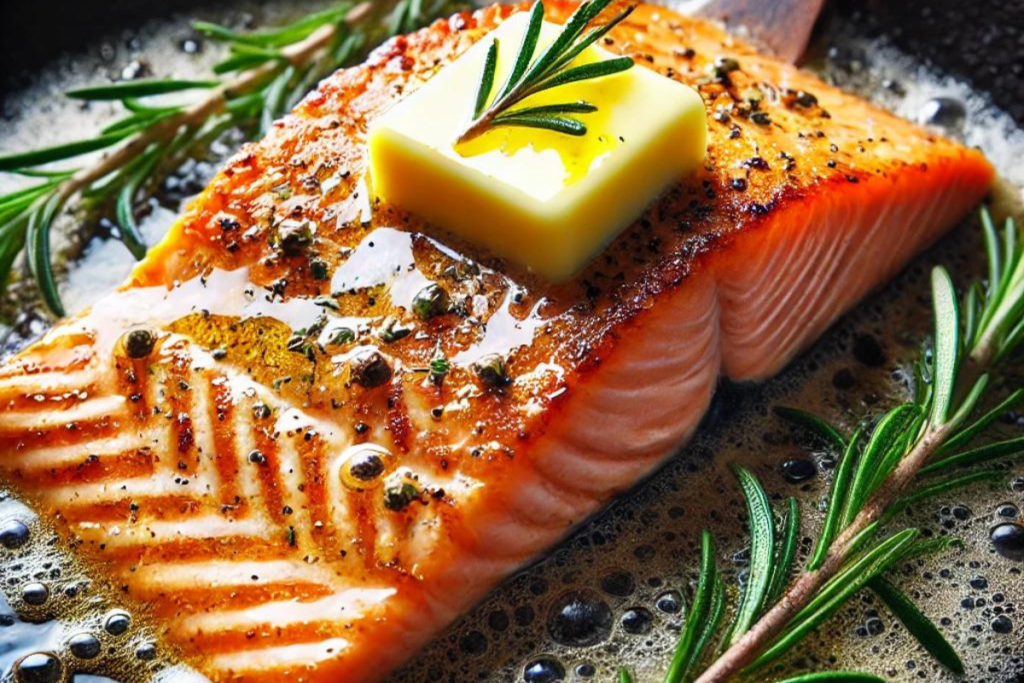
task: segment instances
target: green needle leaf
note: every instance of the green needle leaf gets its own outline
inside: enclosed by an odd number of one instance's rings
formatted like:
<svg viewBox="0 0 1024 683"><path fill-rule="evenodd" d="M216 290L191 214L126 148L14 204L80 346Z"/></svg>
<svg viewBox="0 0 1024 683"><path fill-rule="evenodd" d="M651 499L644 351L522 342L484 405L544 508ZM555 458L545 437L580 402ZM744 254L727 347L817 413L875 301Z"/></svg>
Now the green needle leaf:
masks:
<svg viewBox="0 0 1024 683"><path fill-rule="evenodd" d="M486 54L482 76L474 104L473 119L459 136L456 142L466 142L499 125L541 128L569 135L585 135L586 127L580 122L560 115L570 113L591 113L597 109L588 103L564 104L511 109L534 94L565 84L604 77L633 67L632 59L624 57L596 61L570 68L570 64L588 47L626 18L632 10L632 6L608 22L592 28L580 38L590 24L613 0L595 0L581 3L555 38L539 56L534 60L542 30L544 15L544 4L538 0L531 8L519 50L505 83L492 100L490 96L493 86L498 47L494 42Z"/></svg>
<svg viewBox="0 0 1024 683"><path fill-rule="evenodd" d="M556 62L550 70L551 71L559 69L569 64L574 60L585 50L603 37L631 14L635 8L632 4L610 21L603 25L594 28L589 31L577 42L575 46Z"/></svg>
<svg viewBox="0 0 1024 683"><path fill-rule="evenodd" d="M773 604L779 600L788 585L794 562L799 541L800 521L800 511L799 506L795 498L789 497L787 501L788 508L785 523L785 530L781 547L773 564L771 584L769 588L765 605Z"/></svg>
<svg viewBox="0 0 1024 683"><path fill-rule="evenodd" d="M744 671L748 673L773 661L787 652L830 617L853 595L860 590L872 579L902 560L918 533L916 529L909 529L889 537L856 559L824 586L810 603L799 612L784 633Z"/></svg>
<svg viewBox="0 0 1024 683"><path fill-rule="evenodd" d="M620 57L586 64L568 69L546 79L529 89L530 94L534 94L574 82L604 77L625 71L633 67L634 63L630 57Z"/></svg>
<svg viewBox="0 0 1024 683"><path fill-rule="evenodd" d="M840 524L843 514L846 498L854 472L858 453L859 444L863 431L862 427L857 429L851 438L841 458L832 483L831 492L823 528L816 545L814 553L808 565L809 570L817 570L824 561L832 542L841 529Z"/></svg>
<svg viewBox="0 0 1024 683"><path fill-rule="evenodd" d="M550 72L560 56L570 49L576 39L593 19L610 4L613 0L593 0L588 2L583 2L564 24L562 31L533 64L523 79L526 82L534 82Z"/></svg>
<svg viewBox="0 0 1024 683"><path fill-rule="evenodd" d="M517 116L511 114L494 119L493 126L513 126L534 128L551 130L556 132L574 136L584 136L587 131L586 126L580 122L570 118L554 116Z"/></svg>
<svg viewBox="0 0 1024 683"><path fill-rule="evenodd" d="M618 683L634 683L634 678L630 671L624 667L620 667L618 671Z"/></svg>
<svg viewBox="0 0 1024 683"><path fill-rule="evenodd" d="M835 672L820 672L801 675L778 682L780 683L886 683L884 679L866 673L843 671L837 671Z"/></svg>
<svg viewBox="0 0 1024 683"><path fill-rule="evenodd" d="M499 45L499 41L496 38L492 43L488 51L486 58L480 85L478 90L474 113L474 118L478 118L484 110L486 106L493 88Z"/></svg>
<svg viewBox="0 0 1024 683"><path fill-rule="evenodd" d="M947 457L924 467L920 471L920 475L926 475L955 468L978 464L1006 457L1024 454L1024 437L1019 437L986 445L960 454Z"/></svg>
<svg viewBox="0 0 1024 683"><path fill-rule="evenodd" d="M194 30L212 39L230 42L250 42L255 44L259 42L257 39L253 39L226 28L217 24L201 21L197 21L192 24Z"/></svg>
<svg viewBox="0 0 1024 683"><path fill-rule="evenodd" d="M914 404L902 404L887 413L875 428L858 462L849 493L846 499L842 518L840 524L840 529L847 527L862 509L872 491L872 483L878 478L888 474L883 466L891 450L897 454L892 460L897 462L902 455L900 436L906 434L908 425L916 419L921 412L921 408Z"/></svg>
<svg viewBox="0 0 1024 683"><path fill-rule="evenodd" d="M956 294L951 278L945 268L937 267L932 271L933 304L935 321L934 356L934 392L932 401L930 422L936 426L944 424L949 420L957 370L959 363L961 345L960 336L960 317Z"/></svg>
<svg viewBox="0 0 1024 683"><path fill-rule="evenodd" d="M846 449L847 443L845 438L840 431L821 418L814 414L797 408L782 406L778 406L773 409L776 415L794 424L805 428L831 445L842 451Z"/></svg>
<svg viewBox="0 0 1024 683"><path fill-rule="evenodd" d="M730 644L734 644L748 631L762 609L772 581L773 565L775 558L775 531L773 513L768 497L760 483L749 471L741 467L736 467L735 472L740 484L747 506L752 544L749 576L744 588L737 611L736 620L729 637Z"/></svg>
<svg viewBox="0 0 1024 683"><path fill-rule="evenodd" d="M981 213L981 220L989 273L987 292L990 300L1000 288L1002 269L1001 261L1000 240L998 233L994 226L991 216L987 208L982 208Z"/></svg>
<svg viewBox="0 0 1024 683"><path fill-rule="evenodd" d="M145 256L147 248L136 223L134 215L134 203L135 197L140 187L151 174L160 158L160 148L155 146L139 158L127 180L119 192L116 207L116 215L120 231L121 240L129 251L138 261Z"/></svg>
<svg viewBox="0 0 1024 683"><path fill-rule="evenodd" d="M103 135L98 137L55 146L27 152L0 156L0 171L12 171L71 158L111 146L126 137L127 133L121 132L117 134Z"/></svg>
<svg viewBox="0 0 1024 683"><path fill-rule="evenodd" d="M151 80L149 81L126 81L103 86L96 86L76 89L66 92L67 96L76 99L95 101L121 100L127 98L144 97L196 89L204 89L218 86L221 82L214 80Z"/></svg>
<svg viewBox="0 0 1024 683"><path fill-rule="evenodd" d="M54 194L35 210L29 219L26 240L29 248L28 257L29 266L47 306L57 317L63 317L65 313L59 295L52 267L50 252L50 229L54 218L61 205L60 195Z"/></svg>
<svg viewBox="0 0 1024 683"><path fill-rule="evenodd" d="M500 100L509 94L518 84L529 66L537 45L544 17L544 4L538 0L531 9L527 27L512 70L498 98Z"/></svg>
<svg viewBox="0 0 1024 683"><path fill-rule="evenodd" d="M717 579L714 557L715 547L710 533L705 529L702 533L702 546L700 571L692 608L688 614L670 666L665 678L665 683L682 683L687 672L692 666L698 654L696 648L714 597L714 589Z"/></svg>
<svg viewBox="0 0 1024 683"><path fill-rule="evenodd" d="M691 673L707 648L717 634L717 631L725 610L724 585L721 576L716 576L712 599L708 612L703 631L698 639L686 671L685 679L691 678Z"/></svg>
<svg viewBox="0 0 1024 683"><path fill-rule="evenodd" d="M900 509L914 503L944 494L980 481L996 481L1004 477L1004 473L992 471L982 471L948 478L919 488L900 499ZM891 511L895 512L896 508Z"/></svg>
<svg viewBox="0 0 1024 683"><path fill-rule="evenodd" d="M957 675L963 675L965 672L963 664L954 648L945 638L937 626L922 613L912 600L882 576L878 576L869 583L870 588L882 599L892 612L929 654L945 667Z"/></svg>
<svg viewBox="0 0 1024 683"><path fill-rule="evenodd" d="M579 114L592 113L597 111L597 107L590 103L583 101L573 103L555 104L533 107L529 107L510 111L506 114L498 116L497 121L507 116L529 116L559 114Z"/></svg>

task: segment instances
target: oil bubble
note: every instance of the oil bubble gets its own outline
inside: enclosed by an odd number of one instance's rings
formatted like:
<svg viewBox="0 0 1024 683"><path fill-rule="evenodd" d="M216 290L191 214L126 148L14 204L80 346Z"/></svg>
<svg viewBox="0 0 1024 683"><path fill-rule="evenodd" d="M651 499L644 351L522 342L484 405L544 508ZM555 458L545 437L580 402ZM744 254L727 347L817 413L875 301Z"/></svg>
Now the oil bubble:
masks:
<svg viewBox="0 0 1024 683"><path fill-rule="evenodd" d="M28 526L20 520L14 519L5 521L0 527L0 545L10 550L14 550L23 546L28 542L30 534Z"/></svg>
<svg viewBox="0 0 1024 683"><path fill-rule="evenodd" d="M682 603L682 599L681 595L678 591L672 590L663 593L657 597L655 605L659 611L669 614L675 614L681 612Z"/></svg>
<svg viewBox="0 0 1024 683"><path fill-rule="evenodd" d="M118 611L109 615L105 623L104 629L110 634L116 636L126 633L130 627L131 623L131 616L124 612Z"/></svg>
<svg viewBox="0 0 1024 683"><path fill-rule="evenodd" d="M541 657L530 662L524 668L523 677L526 683L554 683L564 680L565 676L565 670L563 665L556 659L549 657Z"/></svg>
<svg viewBox="0 0 1024 683"><path fill-rule="evenodd" d="M994 527L990 533L991 540L996 551L1001 555L1009 559L1017 561L1024 560L1024 526L1014 523L1003 523Z"/></svg>
<svg viewBox="0 0 1024 683"><path fill-rule="evenodd" d="M147 661L151 661L155 659L157 655L156 645L152 643L142 643L136 648L135 655L139 660Z"/></svg>
<svg viewBox="0 0 1024 683"><path fill-rule="evenodd" d="M460 638L459 645L460 651L464 654L471 657L478 657L483 655L487 651L488 643L486 636L478 630L472 630L465 634Z"/></svg>
<svg viewBox="0 0 1024 683"><path fill-rule="evenodd" d="M30 605L37 606L45 604L49 598L49 589L45 584L37 582L32 582L23 586L21 595L24 602Z"/></svg>
<svg viewBox="0 0 1024 683"><path fill-rule="evenodd" d="M630 634L635 635L646 634L652 629L653 616L650 611L642 607L638 607L630 609L623 613L620 622L624 631Z"/></svg>
<svg viewBox="0 0 1024 683"><path fill-rule="evenodd" d="M919 122L925 125L935 126L950 132L955 132L962 128L967 114L965 105L960 99L949 97L935 97L925 102L918 115Z"/></svg>
<svg viewBox="0 0 1024 683"><path fill-rule="evenodd" d="M56 683L62 678L63 667L59 659L51 653L34 653L25 657L16 664L16 682L21 683Z"/></svg>
<svg viewBox="0 0 1024 683"><path fill-rule="evenodd" d="M583 589L566 593L559 597L552 606L550 614L549 631L552 638L559 644L581 647L590 646L603 641L610 635L612 623L612 613L610 607L593 591Z"/></svg>
<svg viewBox="0 0 1024 683"><path fill-rule="evenodd" d="M77 658L86 660L95 658L100 654L101 648L100 643L96 637L89 633L80 633L71 637L68 642L69 651Z"/></svg>
<svg viewBox="0 0 1024 683"><path fill-rule="evenodd" d="M814 477L818 471L812 460L804 458L789 459L781 464L781 472L783 477L788 483L795 484L804 482Z"/></svg>
<svg viewBox="0 0 1024 683"><path fill-rule="evenodd" d="M635 582L632 576L628 572L622 571L617 571L608 574L601 579L601 589L606 593L614 596L625 597L631 595L635 589Z"/></svg>

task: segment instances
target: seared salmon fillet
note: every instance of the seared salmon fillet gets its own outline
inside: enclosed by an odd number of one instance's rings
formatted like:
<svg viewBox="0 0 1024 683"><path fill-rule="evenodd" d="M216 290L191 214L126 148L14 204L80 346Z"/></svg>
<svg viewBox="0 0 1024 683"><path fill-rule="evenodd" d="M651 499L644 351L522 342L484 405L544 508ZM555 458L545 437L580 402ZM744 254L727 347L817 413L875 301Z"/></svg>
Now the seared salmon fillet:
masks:
<svg viewBox="0 0 1024 683"><path fill-rule="evenodd" d="M759 54L713 25L642 4L603 46L698 89L708 107L710 144L703 168L672 188L575 279L554 286L370 198L364 137L369 123L523 5L458 15L379 48L365 64L331 76L263 139L238 153L134 272L130 282L0 367L0 475L50 520L84 561L147 610L164 629L166 643L214 681L369 681L379 679L501 580L653 469L692 433L708 406L719 375L745 381L770 377L844 312L960 219L989 189L994 173L981 154L913 126L788 65ZM562 23L576 5L548 0L548 19Z"/></svg>

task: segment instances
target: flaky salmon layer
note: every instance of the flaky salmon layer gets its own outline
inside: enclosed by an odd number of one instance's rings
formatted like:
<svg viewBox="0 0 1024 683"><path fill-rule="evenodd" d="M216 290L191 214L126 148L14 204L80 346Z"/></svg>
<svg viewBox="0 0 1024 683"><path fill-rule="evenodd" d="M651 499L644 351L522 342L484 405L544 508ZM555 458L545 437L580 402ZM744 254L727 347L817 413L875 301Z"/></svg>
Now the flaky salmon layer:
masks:
<svg viewBox="0 0 1024 683"><path fill-rule="evenodd" d="M0 473L56 525L78 554L151 613L171 646L214 681L369 681L379 679L500 580L655 467L693 431L707 407L719 374L748 381L771 376L846 310L954 224L990 187L993 171L979 153L930 134L755 51L706 23L644 4L606 40L605 48L634 56L639 65L698 88L708 107L710 144L704 168L674 186L571 283L546 284L393 208L369 201L364 139L368 124L522 6L495 7L445 20L379 48L366 64L331 76L262 140L237 154L118 292L53 331L0 369ZM446 290L452 310L426 319L413 311L416 294L433 285ZM548 19L563 22L575 5L548 0ZM474 369L502 358L507 382Z"/></svg>

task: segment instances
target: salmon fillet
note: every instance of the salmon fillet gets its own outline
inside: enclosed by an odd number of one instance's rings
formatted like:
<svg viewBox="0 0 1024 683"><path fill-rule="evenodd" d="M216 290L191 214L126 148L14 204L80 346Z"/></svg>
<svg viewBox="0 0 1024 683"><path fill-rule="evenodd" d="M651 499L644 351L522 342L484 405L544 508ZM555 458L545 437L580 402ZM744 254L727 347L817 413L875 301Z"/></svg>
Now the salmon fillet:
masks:
<svg viewBox="0 0 1024 683"><path fill-rule="evenodd" d="M367 196L364 140L368 124L523 5L462 14L381 46L365 64L331 76L262 140L237 154L120 289L0 367L0 474L54 523L79 556L151 614L170 646L214 681L370 681L379 679L506 576L653 469L696 429L720 376L753 381L774 374L841 314L937 238L987 193L994 173L981 154L917 128L788 65L759 54L713 25L642 4L604 45L700 90L709 111L710 145L703 169L673 187L574 280L557 286L539 280ZM448 292L453 311L424 320L413 314L415 295L433 283ZM562 23L576 5L548 0L548 19ZM503 358L508 382L474 369Z"/></svg>

